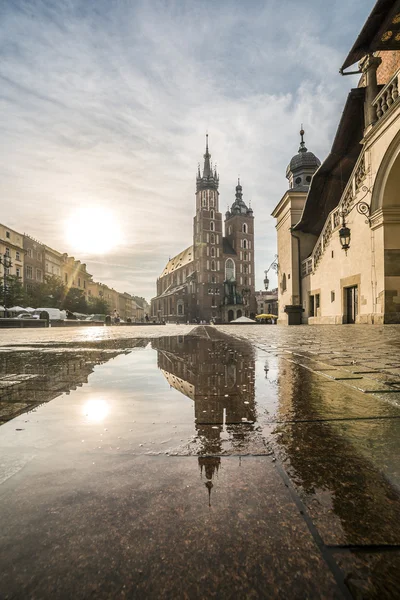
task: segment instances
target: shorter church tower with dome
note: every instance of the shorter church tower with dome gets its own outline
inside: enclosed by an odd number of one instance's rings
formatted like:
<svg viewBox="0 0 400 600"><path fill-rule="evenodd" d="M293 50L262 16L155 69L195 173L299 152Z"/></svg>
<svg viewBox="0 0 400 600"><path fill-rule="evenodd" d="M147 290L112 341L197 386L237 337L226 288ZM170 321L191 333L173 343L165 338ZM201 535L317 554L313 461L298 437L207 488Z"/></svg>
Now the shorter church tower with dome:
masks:
<svg viewBox="0 0 400 600"><path fill-rule="evenodd" d="M236 188L234 201L226 213L224 222L220 209L219 186L219 176L216 169L211 162L207 134L203 171L198 170L196 180L196 193L195 214L193 222L193 244L169 260L157 281L157 295L151 300L151 316L153 320L171 322L229 322L243 316L253 318L256 312L254 257L254 216L251 207L247 206L243 198L243 189L239 179Z"/></svg>
<svg viewBox="0 0 400 600"><path fill-rule="evenodd" d="M311 252L315 243L315 239L309 236L305 239L301 239L303 234L293 232L292 228L300 221L313 175L321 164L320 160L306 148L304 140L305 131L301 127L300 134L301 139L298 153L293 156L286 170L286 177L289 182L289 187L271 215L277 219L276 227L277 231L278 259L278 291L279 313L278 323L301 324L302 320L303 306L301 283L301 267L300 240L302 253L307 254Z"/></svg>

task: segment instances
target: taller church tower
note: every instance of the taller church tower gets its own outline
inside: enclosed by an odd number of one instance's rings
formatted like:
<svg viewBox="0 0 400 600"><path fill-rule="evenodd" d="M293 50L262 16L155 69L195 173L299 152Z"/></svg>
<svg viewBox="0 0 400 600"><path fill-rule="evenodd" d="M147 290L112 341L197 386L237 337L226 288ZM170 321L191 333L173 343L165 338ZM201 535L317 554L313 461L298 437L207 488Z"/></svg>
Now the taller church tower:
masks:
<svg viewBox="0 0 400 600"><path fill-rule="evenodd" d="M222 215L219 211L219 177L215 167L213 168L209 151L207 133L206 138L206 150L204 156L204 164L202 174L199 166L196 181L196 213L194 219L193 239L195 270L197 274L197 305L196 314L198 319L208 321L217 316L218 308L221 302L223 291L223 279L224 267L222 259L223 240Z"/></svg>

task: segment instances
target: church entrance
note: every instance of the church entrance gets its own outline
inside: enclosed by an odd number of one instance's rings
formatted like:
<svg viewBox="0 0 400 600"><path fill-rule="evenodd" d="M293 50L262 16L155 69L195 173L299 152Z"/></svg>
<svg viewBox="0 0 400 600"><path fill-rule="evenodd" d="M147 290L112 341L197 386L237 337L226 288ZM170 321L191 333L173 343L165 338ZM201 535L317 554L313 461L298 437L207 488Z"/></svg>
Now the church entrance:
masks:
<svg viewBox="0 0 400 600"><path fill-rule="evenodd" d="M345 288L345 295L346 317L346 323L351 324L355 323L358 315L358 286L354 286Z"/></svg>
<svg viewBox="0 0 400 600"><path fill-rule="evenodd" d="M231 322L234 318L234 313L232 309L228 311L228 322Z"/></svg>

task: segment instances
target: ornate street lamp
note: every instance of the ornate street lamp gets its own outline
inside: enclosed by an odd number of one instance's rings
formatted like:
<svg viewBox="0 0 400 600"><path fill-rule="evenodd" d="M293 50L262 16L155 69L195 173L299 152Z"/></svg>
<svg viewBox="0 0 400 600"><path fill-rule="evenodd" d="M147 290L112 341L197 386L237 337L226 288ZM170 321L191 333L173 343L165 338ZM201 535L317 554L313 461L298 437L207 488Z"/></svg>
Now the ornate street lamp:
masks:
<svg viewBox="0 0 400 600"><path fill-rule="evenodd" d="M344 216L343 217L341 230L340 228L339 233L339 237L342 249L345 250L346 256L347 254L347 250L349 249L350 245L350 241L351 233L349 228L347 227Z"/></svg>
<svg viewBox="0 0 400 600"><path fill-rule="evenodd" d="M273 262L271 264L268 269L264 271L265 275L264 282L264 286L266 291L268 290L269 284L268 272L269 272L271 268L278 272L278 255L275 255Z"/></svg>
<svg viewBox="0 0 400 600"><path fill-rule="evenodd" d="M367 217L365 222L370 225L370 216L371 206L363 200L370 191L369 187L363 186L362 189L365 193L366 192L364 196L350 208L350 210L345 209L338 214L342 219L342 226L339 231L339 236L341 247L345 251L346 255L350 245L351 234L350 229L347 225L345 220L348 214L350 214L355 207L359 213Z"/></svg>

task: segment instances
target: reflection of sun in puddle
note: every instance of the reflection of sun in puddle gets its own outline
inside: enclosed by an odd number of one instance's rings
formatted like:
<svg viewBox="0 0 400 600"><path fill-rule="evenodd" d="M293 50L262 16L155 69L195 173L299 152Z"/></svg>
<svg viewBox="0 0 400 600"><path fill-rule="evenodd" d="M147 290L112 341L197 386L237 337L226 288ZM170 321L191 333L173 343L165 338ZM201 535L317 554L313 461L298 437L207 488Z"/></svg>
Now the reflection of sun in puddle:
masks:
<svg viewBox="0 0 400 600"><path fill-rule="evenodd" d="M89 400L84 404L83 409L83 414L89 421L94 422L100 422L104 420L107 416L109 412L109 405L104 399L100 398L94 398Z"/></svg>

